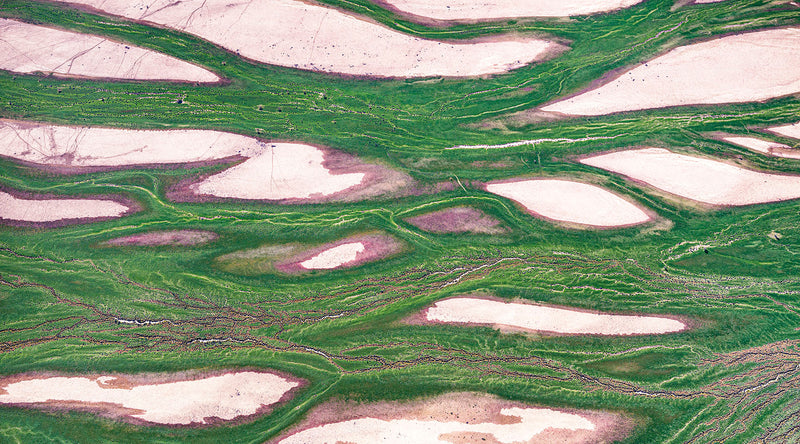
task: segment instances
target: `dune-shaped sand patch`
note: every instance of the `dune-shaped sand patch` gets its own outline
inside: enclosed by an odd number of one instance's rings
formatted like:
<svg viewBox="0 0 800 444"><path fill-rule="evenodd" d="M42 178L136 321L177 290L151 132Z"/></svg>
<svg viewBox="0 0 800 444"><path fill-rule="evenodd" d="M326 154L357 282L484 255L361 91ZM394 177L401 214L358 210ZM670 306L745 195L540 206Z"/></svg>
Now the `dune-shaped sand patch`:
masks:
<svg viewBox="0 0 800 444"><path fill-rule="evenodd" d="M21 73L35 73L39 72L64 77L92 77L131 80L153 80L199 82L217 82L221 79L212 72L182 60L151 50L119 42L115 42L103 37L83 34L40 26L0 17L0 69Z"/></svg>
<svg viewBox="0 0 800 444"><path fill-rule="evenodd" d="M796 159L800 159L800 151L782 143L774 142L755 137L741 136L727 136L721 138L721 140L758 152L772 156Z"/></svg>
<svg viewBox="0 0 800 444"><path fill-rule="evenodd" d="M800 28L773 29L732 35L676 48L660 56L641 64L598 87L569 98L541 107L542 111L570 115L591 116L636 110L676 106L720 104L761 101L800 92Z"/></svg>
<svg viewBox="0 0 800 444"><path fill-rule="evenodd" d="M71 198L32 198L21 197L0 191L0 221L7 221L13 223L30 223L37 224L58 223L76 223L93 220L115 218L120 217L132 211L131 207L111 199Z"/></svg>
<svg viewBox="0 0 800 444"><path fill-rule="evenodd" d="M773 127L769 128L768 130L776 134L789 138L800 139L800 122L792 124Z"/></svg>
<svg viewBox="0 0 800 444"><path fill-rule="evenodd" d="M189 246L202 244L210 242L218 238L217 234L213 232L201 230L165 230L163 231L153 231L115 238L105 242L104 245L115 246Z"/></svg>
<svg viewBox="0 0 800 444"><path fill-rule="evenodd" d="M283 272L290 273L312 270L326 270L350 268L385 258L399 253L403 248L403 244L392 237L384 234L371 233L347 237L335 242L324 244L313 248L302 250L289 258L276 264L276 269Z"/></svg>
<svg viewBox="0 0 800 444"><path fill-rule="evenodd" d="M388 5L392 9L405 13L438 20L466 20L475 21L522 17L562 17L587 15L612 11L632 6L643 0L605 0L601 1L583 0L481 0L477 1L459 0L376 0L376 3Z"/></svg>
<svg viewBox="0 0 800 444"><path fill-rule="evenodd" d="M620 415L600 411L580 410L563 410L535 407L517 402L506 401L490 395L470 393L451 393L423 400L403 402L379 402L364 404L349 402L329 402L312 410L307 419L275 441L280 444L319 443L336 443L371 444L375 443L396 444L418 443L433 444L470 443L479 442L508 444L557 442L562 443L610 442L626 435L631 430L631 422Z"/></svg>
<svg viewBox="0 0 800 444"><path fill-rule="evenodd" d="M197 377L176 379L173 375L150 376L134 375L46 376L28 375L0 379L0 403L47 409L71 409L88 410L112 417L135 422L144 422L171 425L199 425L230 420L265 412L267 407L290 397L290 391L301 385L300 380L292 380L276 374L267 372L242 371Z"/></svg>
<svg viewBox="0 0 800 444"><path fill-rule="evenodd" d="M446 209L435 211L404 219L407 222L423 230L436 233L457 233L500 234L506 231L498 220L485 214L480 210L470 207L453 207Z"/></svg>
<svg viewBox="0 0 800 444"><path fill-rule="evenodd" d="M800 176L795 176L765 173L746 169L718 161L705 158L679 154L660 148L644 148L603 154L582 159L582 163L626 176L672 194L707 204L725 206L729 205L738 206L794 199L800 197Z"/></svg>
<svg viewBox="0 0 800 444"><path fill-rule="evenodd" d="M642 335L672 333L686 329L686 324L675 319L654 316L607 314L538 305L525 302L510 302L480 297L454 297L437 302L423 312L424 321L444 323L490 325L500 330L513 331L541 332L555 334L596 335Z"/></svg>
<svg viewBox="0 0 800 444"><path fill-rule="evenodd" d="M255 0L236 2L225 0L186 0L178 2L159 0L132 2L125 0L73 0L66 3L90 6L105 13L161 25L196 35L255 61L292 68L350 75L388 77L449 76L474 76L501 73L550 57L566 49L563 45L532 37L516 37L464 42L441 42L414 37L389 28L362 17L319 4L294 0Z"/></svg>
<svg viewBox="0 0 800 444"><path fill-rule="evenodd" d="M272 143L232 133L204 130L137 130L91 127L73 127L0 119L0 155L57 173L73 173L136 167L203 165L224 162L241 161L237 165L199 180L193 179L183 183L168 192L169 197L180 201L216 198L318 202L329 200L357 200L410 189L414 181L407 175L379 165L363 163L354 157L328 149L297 143Z"/></svg>
<svg viewBox="0 0 800 444"><path fill-rule="evenodd" d="M493 182L486 185L486 190L517 202L534 215L556 221L604 228L629 226L647 222L652 218L639 207L617 195L598 186L562 179L538 179Z"/></svg>

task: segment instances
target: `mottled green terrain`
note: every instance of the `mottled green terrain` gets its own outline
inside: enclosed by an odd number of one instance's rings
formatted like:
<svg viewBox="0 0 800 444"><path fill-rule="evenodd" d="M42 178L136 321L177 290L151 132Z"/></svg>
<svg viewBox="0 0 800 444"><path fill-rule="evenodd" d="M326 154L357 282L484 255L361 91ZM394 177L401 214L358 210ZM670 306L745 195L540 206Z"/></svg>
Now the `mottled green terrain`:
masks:
<svg viewBox="0 0 800 444"><path fill-rule="evenodd" d="M633 415L638 425L627 442L800 442L800 202L794 201L711 211L676 202L621 178L574 162L575 155L639 145L662 146L739 161L742 165L765 170L800 173L799 161L765 157L712 139L709 132L733 133L800 120L800 97L758 103L644 111L604 117L517 124L501 118L579 90L609 71L643 61L680 44L736 31L800 24L800 8L763 1L730 0L719 4L674 7L672 0L651 0L618 13L566 20L522 20L434 29L406 22L365 0L325 2L370 16L402 31L433 38L465 38L507 32L547 34L569 41L571 50L550 61L487 79L364 80L348 79L250 63L195 37L41 3L0 0L0 14L121 39L209 67L231 81L223 86L83 81L0 73L0 117L70 124L144 128L201 128L324 145L397 168L426 185L451 181L453 192L352 203L289 205L229 201L211 204L170 202L164 192L179 180L227 166L188 169L136 169L61 177L0 159L0 186L26 191L68 195L117 194L136 200L145 210L114 221L46 229L0 226L0 372L158 372L194 369L265 368L288 372L311 382L296 397L270 414L245 423L196 429L136 426L83 413L52 413L0 407L0 442L264 442L301 418L311 408L332 397L363 401L407 398L453 391L479 391L543 406L604 409ZM661 336L617 337L568 337L502 334L488 327L420 326L397 322L436 300L475 291L551 304L606 311L677 315L694 320L692 331ZM617 230L573 230L532 218L506 200L482 191L473 183L525 175L555 175L585 178L638 201L667 222ZM349 270L291 276L242 272L242 266L224 267L215 258L237 251L291 242L319 243L373 230L388 233L408 244L404 254ZM406 217L458 205L476 206L509 228L499 235L431 234L402 221ZM184 228L214 231L221 237L207 245L188 247L103 247L106 240L147 230ZM500 149L445 150L453 145L496 144L547 138L567 139ZM119 320L153 321L136 326ZM770 137L795 146L798 141Z"/></svg>

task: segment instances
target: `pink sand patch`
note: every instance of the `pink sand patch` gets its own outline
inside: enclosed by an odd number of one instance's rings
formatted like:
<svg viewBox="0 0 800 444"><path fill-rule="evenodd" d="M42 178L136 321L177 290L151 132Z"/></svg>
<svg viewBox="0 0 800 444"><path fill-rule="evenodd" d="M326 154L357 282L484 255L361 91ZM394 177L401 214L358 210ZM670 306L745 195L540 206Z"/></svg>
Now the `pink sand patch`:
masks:
<svg viewBox="0 0 800 444"><path fill-rule="evenodd" d="M630 421L618 414L587 410L561 410L531 406L517 402L506 401L490 395L471 393L451 393L422 400L401 402L381 402L362 404L332 401L315 408L302 423L294 427L275 441L280 444L311 443L349 443L359 444L390 443L463 444L480 442L509 444L516 443L568 443L611 442L625 436L631 428Z"/></svg>
<svg viewBox="0 0 800 444"><path fill-rule="evenodd" d="M405 221L423 230L436 233L463 233L467 232L485 234L498 234L502 233L506 230L500 226L500 221L497 220L472 207L455 207L436 211L404 219Z"/></svg>
<svg viewBox="0 0 800 444"><path fill-rule="evenodd" d="M565 49L562 45L537 38L512 38L451 43L413 37L359 16L318 4L292 0L255 0L236 2L225 0L152 0L133 2L126 0L74 0L67 3L91 6L106 13L165 26L196 35L250 59L269 64L315 71L365 76L394 77L445 76L473 76L500 73L539 61Z"/></svg>
<svg viewBox="0 0 800 444"><path fill-rule="evenodd" d="M21 73L34 73L38 72L65 77L95 77L132 80L153 80L207 82L218 82L220 78L208 70L170 56L147 49L123 43L111 41L106 38L50 28L0 17L0 69Z"/></svg>
<svg viewBox="0 0 800 444"><path fill-rule="evenodd" d="M583 116L594 116L627 111L676 106L718 104L760 101L800 92L800 28L781 28L733 35L676 48L628 71L601 86L543 107L541 111Z"/></svg>
<svg viewBox="0 0 800 444"><path fill-rule="evenodd" d="M172 425L207 424L210 419L229 420L262 412L264 407L277 403L292 389L299 386L299 382L289 380L273 373L244 371L188 380L131 384L126 381L127 375L82 377L78 376L66 376L11 378L0 380L0 403L40 408L69 408L73 406L101 412L125 419Z"/></svg>
<svg viewBox="0 0 800 444"><path fill-rule="evenodd" d="M607 12L632 6L643 0L490 0L378 0L378 4L386 4L397 10L418 16L440 20L487 20L520 17L561 17L585 15Z"/></svg>
<svg viewBox="0 0 800 444"><path fill-rule="evenodd" d="M800 197L800 176L772 174L749 170L714 160L674 153L662 148L645 148L640 149L620 151L586 158L580 161L585 164L627 176L634 180L643 182L669 193L711 205L746 205L794 199Z"/></svg>
<svg viewBox="0 0 800 444"><path fill-rule="evenodd" d="M0 191L0 220L39 223L72 220L106 218L113 218L120 217L130 210L129 207L113 200L97 199L74 199L68 198L28 199L22 198Z"/></svg>
<svg viewBox="0 0 800 444"><path fill-rule="evenodd" d="M488 183L485 190L516 201L533 214L552 220L598 227L620 227L644 223L652 218L640 208L617 195L600 187L584 183L557 179L533 179L504 182Z"/></svg>
<svg viewBox="0 0 800 444"><path fill-rule="evenodd" d="M777 157L800 159L800 151L793 149L787 145L758 138L754 137L738 136L732 136L728 137L722 137L722 140L758 152Z"/></svg>
<svg viewBox="0 0 800 444"><path fill-rule="evenodd" d="M203 244L217 239L218 235L214 232L198 230L169 230L165 231L155 231L120 237L109 240L105 244L111 246L187 246Z"/></svg>
<svg viewBox="0 0 800 444"><path fill-rule="evenodd" d="M399 253L404 247L402 243L390 236L382 234L363 234L342 239L338 241L307 249L275 264L275 269L285 273L294 273L312 270L327 270L349 268L382 259Z"/></svg>
<svg viewBox="0 0 800 444"><path fill-rule="evenodd" d="M684 330L687 326L679 321L669 318L650 316L604 314L522 303L516 303L473 297L456 297L437 302L425 311L425 320L446 323L473 324L491 325L502 330L506 329L564 334L616 335L635 335L673 333Z"/></svg>
<svg viewBox="0 0 800 444"><path fill-rule="evenodd" d="M800 121L798 123L780 126L774 127L769 128L768 130L776 134L789 138L800 139Z"/></svg>

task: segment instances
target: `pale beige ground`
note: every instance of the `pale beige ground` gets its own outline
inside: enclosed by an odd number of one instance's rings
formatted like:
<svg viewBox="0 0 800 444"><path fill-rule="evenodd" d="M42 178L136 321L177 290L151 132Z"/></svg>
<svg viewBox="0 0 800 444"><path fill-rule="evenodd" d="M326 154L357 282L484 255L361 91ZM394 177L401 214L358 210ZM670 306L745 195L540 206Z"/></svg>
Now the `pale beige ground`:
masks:
<svg viewBox="0 0 800 444"><path fill-rule="evenodd" d="M353 242L336 246L321 252L311 258L304 261L300 262L300 266L306 269L331 269L346 265L356 261L358 254L365 251L365 246L363 242Z"/></svg>
<svg viewBox="0 0 800 444"><path fill-rule="evenodd" d="M535 305L524 303L512 303L473 297L457 297L436 302L433 306L427 309L425 315L427 320L449 323L487 324L516 330L537 331L564 334L619 335L672 333L685 329L686 325L679 321L665 317L604 314Z"/></svg>
<svg viewBox="0 0 800 444"><path fill-rule="evenodd" d="M482 20L521 17L560 17L586 15L611 11L632 6L643 0L480 0L476 1L464 0L381 0L378 2L389 5L400 11L424 17L442 20Z"/></svg>
<svg viewBox="0 0 800 444"><path fill-rule="evenodd" d="M111 14L158 24L196 35L252 60L287 67L342 74L388 77L449 76L471 76L500 73L540 60L564 49L561 45L533 37L462 43L440 42L413 37L360 17L329 7L293 0L257 0L241 1L219 0L149 0L132 2L128 0L74 0L66 3L87 5Z"/></svg>
<svg viewBox="0 0 800 444"><path fill-rule="evenodd" d="M39 72L67 77L96 77L135 80L159 80L205 82L216 82L221 79L211 72L193 64L147 49L123 43L115 42L102 37L49 28L8 19L0 18L0 69L21 73L32 73Z"/></svg>
<svg viewBox="0 0 800 444"><path fill-rule="evenodd" d="M800 121L798 123L780 126L774 127L769 128L769 131L787 137L791 138L800 139Z"/></svg>
<svg viewBox="0 0 800 444"><path fill-rule="evenodd" d="M762 139L756 137L738 136L731 136L727 137L722 137L722 140L754 151L763 153L771 156L798 159L800 159L800 151L793 149L787 145Z"/></svg>
<svg viewBox="0 0 800 444"><path fill-rule="evenodd" d="M784 28L738 34L676 48L663 55L639 65L606 84L573 97L544 106L540 110L571 115L602 115L617 112L684 105L733 103L758 101L800 92L800 28Z"/></svg>
<svg viewBox="0 0 800 444"><path fill-rule="evenodd" d="M99 199L87 199L61 198L43 199L39 200L20 198L4 192L0 191L0 219L23 222L41 223L46 222L54 222L62 220L119 217L126 213L130 208L113 200Z"/></svg>
<svg viewBox="0 0 800 444"><path fill-rule="evenodd" d="M624 175L670 193L693 200L714 205L745 205L793 199L800 197L800 176L794 176L764 173L741 168L733 165L705 158L677 154L661 148L644 148L603 154L583 159L582 163Z"/></svg>
<svg viewBox="0 0 800 444"><path fill-rule="evenodd" d="M131 418L160 424L183 425L194 423L205 424L207 418L217 418L227 420L256 413L265 406L276 403L291 389L298 386L297 382L289 381L275 374L249 371L208 377L201 379L154 384L117 387L115 376L84 377L65 377L61 376L36 378L4 383L0 379L0 403L11 404L33 404L37 408L75 403L104 410L103 402L128 410Z"/></svg>
<svg viewBox="0 0 800 444"><path fill-rule="evenodd" d="M490 183L485 187L488 191L516 201L533 213L552 220L601 227L613 227L645 223L651 218L642 209L613 193L597 186L573 181L556 179L532 179L516 181Z"/></svg>

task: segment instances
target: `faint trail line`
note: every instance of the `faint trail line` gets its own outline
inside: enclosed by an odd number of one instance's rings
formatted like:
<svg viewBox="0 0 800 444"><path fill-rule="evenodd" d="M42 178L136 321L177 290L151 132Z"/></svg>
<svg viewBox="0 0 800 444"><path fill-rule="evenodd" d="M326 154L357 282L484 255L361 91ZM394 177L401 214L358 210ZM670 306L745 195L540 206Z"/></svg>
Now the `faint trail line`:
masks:
<svg viewBox="0 0 800 444"><path fill-rule="evenodd" d="M628 135L627 133L624 133L613 136L604 136L588 137L574 139L566 138L547 138L527 140L496 145L459 145L447 148L444 148L447 150L460 149L498 149L530 145L534 145L547 142L566 143L573 143L597 140L609 140Z"/></svg>

